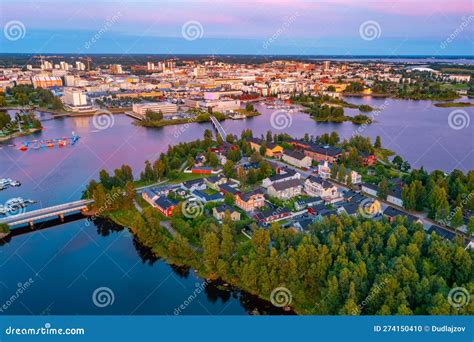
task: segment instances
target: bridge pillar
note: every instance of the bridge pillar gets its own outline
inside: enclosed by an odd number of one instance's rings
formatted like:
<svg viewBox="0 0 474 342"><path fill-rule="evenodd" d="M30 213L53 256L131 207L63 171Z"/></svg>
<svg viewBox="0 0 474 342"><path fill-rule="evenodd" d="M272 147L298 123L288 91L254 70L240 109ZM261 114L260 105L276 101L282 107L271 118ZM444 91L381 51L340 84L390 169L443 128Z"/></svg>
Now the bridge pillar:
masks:
<svg viewBox="0 0 474 342"><path fill-rule="evenodd" d="M59 219L60 217L61 222L64 222L64 214L59 214Z"/></svg>
<svg viewBox="0 0 474 342"><path fill-rule="evenodd" d="M28 223L31 228L35 227L34 226L34 225L33 221L29 221Z"/></svg>

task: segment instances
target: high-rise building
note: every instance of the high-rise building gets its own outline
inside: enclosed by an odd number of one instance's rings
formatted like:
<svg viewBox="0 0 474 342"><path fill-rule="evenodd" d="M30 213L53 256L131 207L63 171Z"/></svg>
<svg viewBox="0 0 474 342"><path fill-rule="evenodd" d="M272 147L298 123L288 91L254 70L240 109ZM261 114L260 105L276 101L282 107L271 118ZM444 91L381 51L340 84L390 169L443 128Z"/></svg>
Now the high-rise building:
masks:
<svg viewBox="0 0 474 342"><path fill-rule="evenodd" d="M155 70L155 66L153 62L147 62L147 70L149 71L153 71Z"/></svg>
<svg viewBox="0 0 474 342"><path fill-rule="evenodd" d="M114 74L123 74L123 70L121 65L119 64L113 64L115 65L111 65L110 70L111 73Z"/></svg>
<svg viewBox="0 0 474 342"><path fill-rule="evenodd" d="M64 78L65 82L65 86L70 87L76 86L75 85L75 77L72 75L65 75Z"/></svg>
<svg viewBox="0 0 474 342"><path fill-rule="evenodd" d="M60 64L60 69L67 71L69 70L69 66L67 62L63 61L61 61Z"/></svg>
<svg viewBox="0 0 474 342"><path fill-rule="evenodd" d="M67 88L64 92L64 103L70 106L83 106L87 105L87 99L86 94L82 91L78 89L72 88Z"/></svg>
<svg viewBox="0 0 474 342"><path fill-rule="evenodd" d="M324 61L323 68L325 71L331 70L330 69L330 61Z"/></svg>
<svg viewBox="0 0 474 342"><path fill-rule="evenodd" d="M85 64L79 61L76 61L76 69L79 71L84 71L85 69Z"/></svg>
<svg viewBox="0 0 474 342"><path fill-rule="evenodd" d="M53 64L51 62L47 61L42 61L41 65L41 69L44 70L49 70L53 69Z"/></svg>

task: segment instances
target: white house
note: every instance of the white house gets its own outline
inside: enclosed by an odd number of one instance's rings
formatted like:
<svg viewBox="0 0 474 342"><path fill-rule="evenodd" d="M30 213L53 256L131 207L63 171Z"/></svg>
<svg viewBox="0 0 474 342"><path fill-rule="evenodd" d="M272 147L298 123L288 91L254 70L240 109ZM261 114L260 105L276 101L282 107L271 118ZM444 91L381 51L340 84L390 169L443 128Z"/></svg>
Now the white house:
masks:
<svg viewBox="0 0 474 342"><path fill-rule="evenodd" d="M307 178L304 184L304 189L307 194L311 196L318 196L322 198L326 202L332 202L337 199L341 197L337 187L328 181L323 179L320 177L316 177L310 176L312 177Z"/></svg>
<svg viewBox="0 0 474 342"><path fill-rule="evenodd" d="M330 168L327 160L323 160L325 161L321 161L318 165L318 174L322 179L326 179L330 178L331 173L331 169Z"/></svg>

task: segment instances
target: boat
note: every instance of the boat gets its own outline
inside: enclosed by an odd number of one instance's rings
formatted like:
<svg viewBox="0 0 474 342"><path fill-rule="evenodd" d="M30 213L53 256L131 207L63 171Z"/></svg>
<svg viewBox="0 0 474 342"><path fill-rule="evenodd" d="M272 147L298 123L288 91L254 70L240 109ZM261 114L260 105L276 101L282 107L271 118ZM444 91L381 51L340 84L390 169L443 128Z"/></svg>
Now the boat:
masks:
<svg viewBox="0 0 474 342"><path fill-rule="evenodd" d="M28 147L24 145L23 144L20 148L19 146L19 150L22 151L27 151L28 149Z"/></svg>
<svg viewBox="0 0 474 342"><path fill-rule="evenodd" d="M54 145L54 144L50 142L51 143L47 143L46 147L50 148L55 146Z"/></svg>

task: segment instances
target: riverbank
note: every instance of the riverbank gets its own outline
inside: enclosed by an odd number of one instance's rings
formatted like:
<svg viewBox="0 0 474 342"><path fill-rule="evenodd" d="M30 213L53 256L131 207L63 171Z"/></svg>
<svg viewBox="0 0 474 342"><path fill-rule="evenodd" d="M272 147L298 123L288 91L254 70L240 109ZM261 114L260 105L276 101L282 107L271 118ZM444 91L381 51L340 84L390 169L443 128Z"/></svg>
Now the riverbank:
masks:
<svg viewBox="0 0 474 342"><path fill-rule="evenodd" d="M442 108L459 107L469 107L474 106L474 103L466 102L448 102L446 103L435 103L434 106Z"/></svg>
<svg viewBox="0 0 474 342"><path fill-rule="evenodd" d="M34 133L35 133L42 130L44 128L31 128L27 130L29 131L17 132L16 132L12 134L4 136L0 136L0 142L4 142L14 138L16 138L31 135Z"/></svg>
<svg viewBox="0 0 474 342"><path fill-rule="evenodd" d="M265 302L276 310L280 309L282 314L294 315L305 314L304 308L300 308L287 306L280 308L272 304L270 298L252 290L241 281L234 277L223 277L213 273L209 273L205 271L203 261L204 254L202 247L191 244L178 230L172 226L172 222L168 220L164 220L164 216L159 213L144 201L139 199L138 204L141 208L142 212L135 208L104 213L102 217L119 226L128 228L135 238L143 245L151 249L155 257L162 259L168 264L174 266L190 268L194 270L197 276L205 280L206 283L220 283L229 290L235 290L249 294ZM150 234L150 232L145 233L137 227L137 223L146 215L157 215L162 219L158 227L151 227L156 230L154 234L160 234L163 238L161 244L150 244L144 236ZM182 254L187 256L184 258L177 254L176 248L180 248ZM165 226L164 222L172 227L173 234Z"/></svg>
<svg viewBox="0 0 474 342"><path fill-rule="evenodd" d="M175 119L171 120L153 120L155 121L145 119L141 121L135 121L134 124L138 126L146 127L151 128L159 128L167 126L186 124L195 123L201 123L210 122L210 114L205 114L203 113L190 118ZM261 115L261 113L257 111L247 111L244 109L240 109L235 112L246 116L246 118L253 117ZM219 116L218 121L233 120L229 115L224 115L220 117Z"/></svg>

